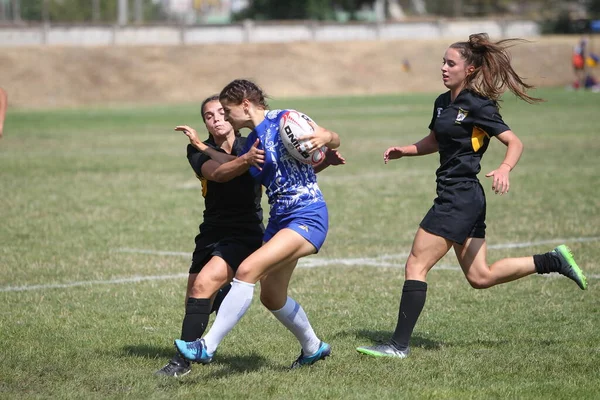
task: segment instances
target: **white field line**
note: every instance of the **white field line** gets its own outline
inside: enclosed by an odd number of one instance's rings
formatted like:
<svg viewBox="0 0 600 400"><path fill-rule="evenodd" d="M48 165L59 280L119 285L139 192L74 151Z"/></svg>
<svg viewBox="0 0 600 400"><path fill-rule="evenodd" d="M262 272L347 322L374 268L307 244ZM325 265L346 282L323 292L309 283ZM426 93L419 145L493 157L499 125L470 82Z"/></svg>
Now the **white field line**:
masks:
<svg viewBox="0 0 600 400"><path fill-rule="evenodd" d="M78 281L61 284L29 285L23 286L11 286L0 288L0 292L17 292L48 289L67 288L83 286L106 284L139 283L137 282L175 279L182 279L187 277L188 273L181 273L179 274L153 276L136 276L107 280Z"/></svg>
<svg viewBox="0 0 600 400"><path fill-rule="evenodd" d="M367 266L383 268L403 268L405 260L409 253L400 253L396 254L389 254L368 258L308 258L299 261L298 268L314 268L332 265L353 266ZM10 286L0 288L0 292L18 292L49 289L64 288L105 284L112 284L135 283L146 281L151 281L175 279L181 279L187 277L187 272L178 274L145 276L135 276L115 279L103 280L80 281L57 284ZM491 245L487 249L502 249L523 248L549 244L591 242L600 241L600 237L579 237L581 238L553 239L530 242L510 243ZM159 251L141 249L122 248L113 250L114 252L165 256L192 257L190 252ZM437 264L433 270L447 270L460 271L460 267L456 265ZM600 279L600 274L587 275L587 279ZM551 274L544 277L556 277L559 275ZM385 260L399 260L396 262L389 262Z"/></svg>

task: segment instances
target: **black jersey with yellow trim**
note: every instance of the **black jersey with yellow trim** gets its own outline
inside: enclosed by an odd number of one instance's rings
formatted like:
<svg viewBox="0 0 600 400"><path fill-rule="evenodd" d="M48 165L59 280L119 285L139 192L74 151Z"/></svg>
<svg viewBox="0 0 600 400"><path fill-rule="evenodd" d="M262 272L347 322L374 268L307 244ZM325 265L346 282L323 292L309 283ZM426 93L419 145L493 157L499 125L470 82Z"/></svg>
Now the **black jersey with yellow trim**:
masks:
<svg viewBox="0 0 600 400"><path fill-rule="evenodd" d="M263 221L263 211L261 205L261 198L262 192L260 184L247 171L227 182L220 183L208 180L202 176L202 165L211 158L188 144L187 151L187 158L197 177L202 182L202 194L204 198L205 208L203 215L203 221L200 227L216 227L226 229L242 229L246 231L264 231ZM230 154L236 156L242 152L246 142L246 137L236 137ZM215 144L214 139L211 137L203 143L219 151L226 152Z"/></svg>
<svg viewBox="0 0 600 400"><path fill-rule="evenodd" d="M429 129L434 131L438 145L440 157L440 167L436 170L437 182L443 182L477 180L477 174L481 171L480 161L489 144L490 138L510 129L502 119L497 102L465 89L459 93L455 100L451 101L450 91L442 94L435 100L433 114Z"/></svg>

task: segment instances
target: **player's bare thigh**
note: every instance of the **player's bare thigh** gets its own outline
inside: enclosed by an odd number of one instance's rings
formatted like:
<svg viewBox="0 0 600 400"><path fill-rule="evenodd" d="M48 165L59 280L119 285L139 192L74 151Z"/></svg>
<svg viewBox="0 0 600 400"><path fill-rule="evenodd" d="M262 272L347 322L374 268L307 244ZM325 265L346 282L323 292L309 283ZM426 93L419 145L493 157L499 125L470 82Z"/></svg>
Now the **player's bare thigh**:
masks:
<svg viewBox="0 0 600 400"><path fill-rule="evenodd" d="M419 227L414 239L410 254L406 262L405 275L405 280L415 280L426 281L427 272L448 252L452 245L452 242L442 237L430 233Z"/></svg>
<svg viewBox="0 0 600 400"><path fill-rule="evenodd" d="M243 261L236 274L236 278L244 282L255 283L268 273L282 266L286 266L302 257L315 253L316 249L313 245L298 233L290 229L285 228L276 233L273 237L260 248Z"/></svg>

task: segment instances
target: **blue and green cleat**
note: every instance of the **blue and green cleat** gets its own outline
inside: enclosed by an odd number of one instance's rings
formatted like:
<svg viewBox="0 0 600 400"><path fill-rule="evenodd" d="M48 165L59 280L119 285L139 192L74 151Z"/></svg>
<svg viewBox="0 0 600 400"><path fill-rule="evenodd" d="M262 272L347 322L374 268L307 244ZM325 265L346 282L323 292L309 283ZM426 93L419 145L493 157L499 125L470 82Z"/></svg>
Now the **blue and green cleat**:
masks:
<svg viewBox="0 0 600 400"><path fill-rule="evenodd" d="M189 361L204 364L208 364L212 362L213 358L213 354L209 354L206 350L206 346L203 339L198 339L191 342L187 342L183 340L176 339L174 343L177 350L180 355L185 359Z"/></svg>
<svg viewBox="0 0 600 400"><path fill-rule="evenodd" d="M559 269L555 271L571 279L576 282L579 287L583 290L587 290L587 280L584 274L575 261L572 253L570 249L565 245L560 245L554 249L551 253L555 255L559 259L560 263Z"/></svg>
<svg viewBox="0 0 600 400"><path fill-rule="evenodd" d="M293 363L289 369L294 369L302 367L302 366L311 365L315 363L320 360L324 359L331 355L331 349L330 345L324 342L321 342L319 348L316 353L310 356L305 356L302 350L300 355Z"/></svg>
<svg viewBox="0 0 600 400"><path fill-rule="evenodd" d="M400 350L393 345L389 343L380 344L371 346L363 346L356 349L360 353L375 357L381 357L400 358L402 359L408 357L410 351L409 347L403 350Z"/></svg>

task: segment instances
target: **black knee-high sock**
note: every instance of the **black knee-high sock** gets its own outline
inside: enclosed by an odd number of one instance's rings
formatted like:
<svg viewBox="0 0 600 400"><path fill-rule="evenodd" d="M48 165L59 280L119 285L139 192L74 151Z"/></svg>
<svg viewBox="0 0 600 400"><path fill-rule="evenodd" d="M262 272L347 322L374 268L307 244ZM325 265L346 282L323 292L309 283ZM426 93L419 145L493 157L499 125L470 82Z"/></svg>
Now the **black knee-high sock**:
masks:
<svg viewBox="0 0 600 400"><path fill-rule="evenodd" d="M534 255L533 258L536 271L539 274L546 274L551 272L555 272L559 271L560 267L560 261L555 253L551 252L546 252L548 253Z"/></svg>
<svg viewBox="0 0 600 400"><path fill-rule="evenodd" d="M427 287L427 283L415 280L407 280L404 284L400 305L397 325L394 333L390 341L391 344L402 350L407 348L413 331L425 303Z"/></svg>
<svg viewBox="0 0 600 400"><path fill-rule="evenodd" d="M186 309L186 313L182 325L181 340L188 341L193 341L202 336L208 324L211 308L210 299L206 299L188 298Z"/></svg>
<svg viewBox="0 0 600 400"><path fill-rule="evenodd" d="M228 284L219 290L216 295L212 306L211 313L214 312L217 314L221 304L231 288L231 284Z"/></svg>

